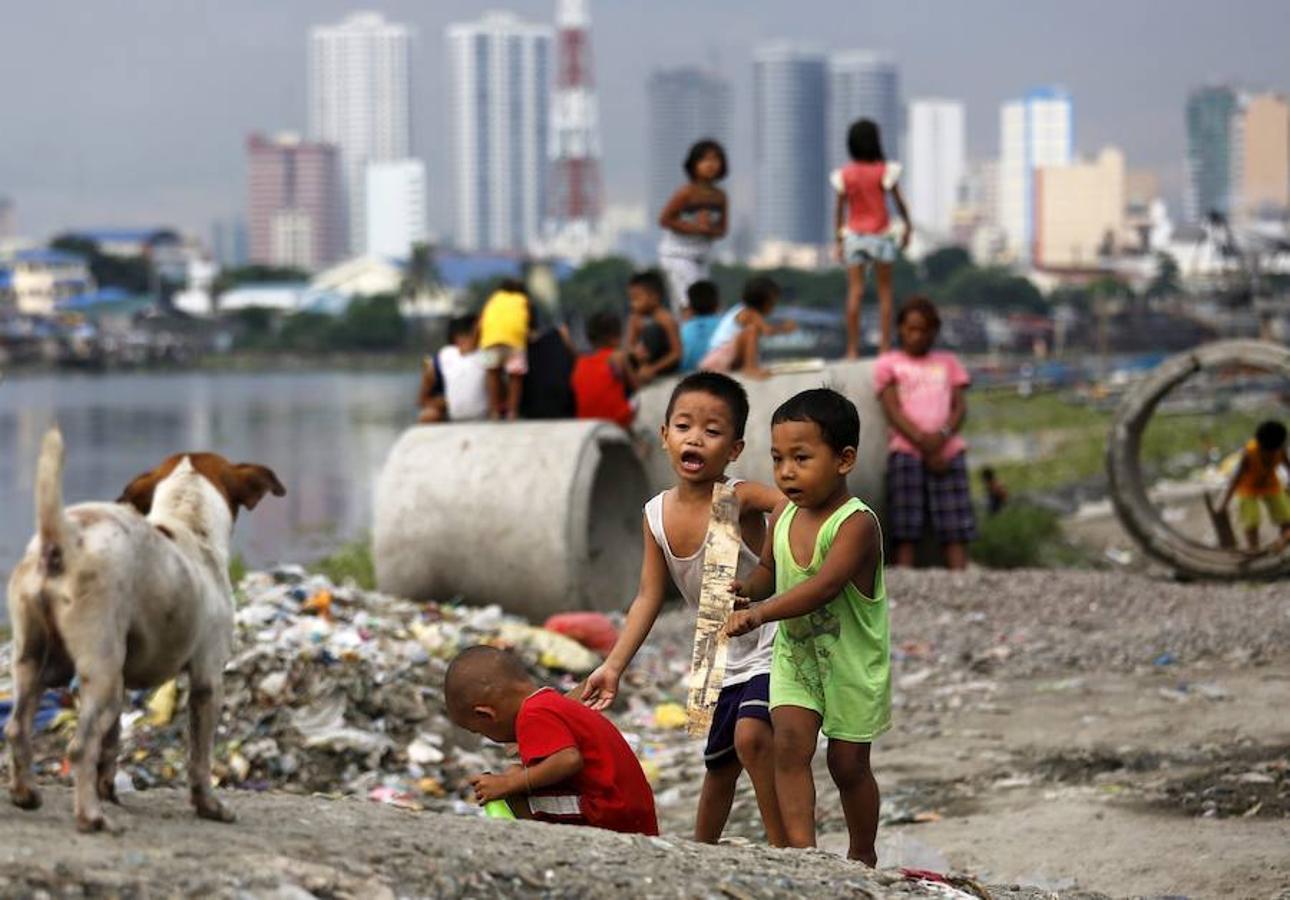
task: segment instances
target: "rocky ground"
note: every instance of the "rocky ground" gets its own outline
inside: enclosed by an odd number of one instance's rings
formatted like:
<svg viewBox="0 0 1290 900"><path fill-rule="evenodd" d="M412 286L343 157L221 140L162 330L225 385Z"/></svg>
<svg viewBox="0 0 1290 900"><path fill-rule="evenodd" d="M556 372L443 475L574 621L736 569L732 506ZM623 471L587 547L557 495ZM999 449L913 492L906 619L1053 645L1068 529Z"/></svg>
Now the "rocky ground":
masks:
<svg viewBox="0 0 1290 900"><path fill-rule="evenodd" d="M725 847L701 848L687 842L702 767L697 746L656 718L659 705L682 700L689 623L681 612L666 615L627 682L627 698L613 716L635 746L655 784L664 839L654 840L480 820L461 797L465 774L500 762L500 754L453 733L443 721L436 683L455 646L480 639L499 640L505 623L446 608L425 612L409 627L407 607L337 592L330 626L295 616L290 603L309 606L318 584L259 581L261 602L245 607L217 757L241 819L231 828L195 822L170 784L182 784L181 715L150 727L139 709L124 759L135 792L125 796L121 835L82 837L72 832L66 789L58 786L61 736L42 738L47 806L33 815L0 806L0 893L183 894L306 896L541 894L572 896L904 895L933 889L897 879L900 866L958 874L961 897L988 883L994 896L1290 897L1290 718L1284 713L1290 678L1290 593L1285 584L1253 586L1188 585L1114 572L1046 571L891 574L896 726L875 747L874 764L883 792L879 874L871 877L826 851L808 854L763 850L750 790L737 799ZM818 772L821 845L827 851L845 847L845 829L822 766ZM556 684L573 684L550 650L525 645L526 658ZM319 790L352 798L307 796Z"/></svg>

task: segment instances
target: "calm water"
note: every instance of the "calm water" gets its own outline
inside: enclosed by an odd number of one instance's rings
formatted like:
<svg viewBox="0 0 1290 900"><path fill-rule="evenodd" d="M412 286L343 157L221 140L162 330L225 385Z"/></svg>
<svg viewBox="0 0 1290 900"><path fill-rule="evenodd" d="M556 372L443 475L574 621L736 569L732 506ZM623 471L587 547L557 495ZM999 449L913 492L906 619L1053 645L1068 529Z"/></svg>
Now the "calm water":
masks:
<svg viewBox="0 0 1290 900"><path fill-rule="evenodd" d="M213 450L235 461L259 462L272 467L288 490L286 498L267 497L256 510L239 515L232 544L251 566L283 561L306 562L325 554L342 542L370 532L373 484L386 455L402 429L413 421L418 373L133 374L97 376L9 376L0 383L0 573L8 573L32 535L34 470L42 436L53 421L61 427L66 443L65 502L115 499L129 480L177 451Z"/></svg>

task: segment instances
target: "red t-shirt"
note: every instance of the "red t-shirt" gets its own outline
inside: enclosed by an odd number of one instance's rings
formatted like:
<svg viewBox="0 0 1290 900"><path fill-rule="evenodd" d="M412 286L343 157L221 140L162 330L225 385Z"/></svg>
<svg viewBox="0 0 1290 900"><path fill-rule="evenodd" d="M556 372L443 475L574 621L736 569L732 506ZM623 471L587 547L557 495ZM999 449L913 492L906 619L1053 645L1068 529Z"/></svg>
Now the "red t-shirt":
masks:
<svg viewBox="0 0 1290 900"><path fill-rule="evenodd" d="M539 817L559 818L563 815L580 815L588 825L621 832L658 835L658 828L652 792L638 760L616 727L601 714L549 688L543 688L525 699L516 717L516 737L523 765L530 766L566 748L575 747L582 755L583 769L572 778L538 791L529 802ZM560 808L561 801L571 802L576 797L577 810ZM542 817L544 807L550 810Z"/></svg>
<svg viewBox="0 0 1290 900"><path fill-rule="evenodd" d="M615 422L625 428L630 427L634 416L634 411L629 403L623 381L612 365L611 358L615 352L613 348L603 348L578 359L570 382L576 399L576 414L578 418L603 419Z"/></svg>

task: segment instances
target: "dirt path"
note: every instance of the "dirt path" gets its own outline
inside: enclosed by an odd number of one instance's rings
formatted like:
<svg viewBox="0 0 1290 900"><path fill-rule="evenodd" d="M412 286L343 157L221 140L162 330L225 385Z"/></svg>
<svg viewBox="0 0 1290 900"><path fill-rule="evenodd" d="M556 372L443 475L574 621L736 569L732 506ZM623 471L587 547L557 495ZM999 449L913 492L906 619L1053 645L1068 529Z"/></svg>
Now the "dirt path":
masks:
<svg viewBox="0 0 1290 900"><path fill-rule="evenodd" d="M682 839L627 836L599 831L428 813L409 813L361 801L242 793L233 798L241 821L231 827L196 821L189 813L182 792L161 790L131 796L116 822L127 829L118 835L81 836L70 831L70 793L55 787L43 809L26 815L6 807L0 818L0 896L123 896L273 897L283 900L317 897L371 900L408 896L438 898L536 896L583 898L628 897L942 897L946 895L904 882L892 873L872 873L829 854L736 847L704 847ZM1012 900L1039 900L1040 892L1004 889L997 895Z"/></svg>

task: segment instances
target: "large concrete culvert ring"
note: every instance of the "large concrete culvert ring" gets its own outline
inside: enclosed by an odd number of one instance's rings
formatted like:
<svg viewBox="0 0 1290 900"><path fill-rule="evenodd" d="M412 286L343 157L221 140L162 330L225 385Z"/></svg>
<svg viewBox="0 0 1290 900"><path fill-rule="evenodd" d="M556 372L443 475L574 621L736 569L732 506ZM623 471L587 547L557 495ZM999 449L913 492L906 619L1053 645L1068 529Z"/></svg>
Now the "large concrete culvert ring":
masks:
<svg viewBox="0 0 1290 900"><path fill-rule="evenodd" d="M619 610L634 596L642 558L641 516L648 489L645 474L625 431L607 422L555 421L419 426L406 431L392 450L376 483L374 557L378 587L386 592L416 599L448 600L458 596L473 604L496 603L506 610L539 621L553 613L570 610Z"/></svg>
<svg viewBox="0 0 1290 900"><path fill-rule="evenodd" d="M1278 552L1255 555L1201 543L1183 535L1169 526L1148 496L1140 465L1142 439L1147 425L1163 398L1187 379L1202 372L1240 366L1260 370L1290 379L1290 349L1272 343L1248 340L1218 341L1169 358L1127 393L1117 413L1109 436L1106 459L1113 505L1125 529L1152 557L1189 576L1227 580L1276 578L1290 575L1290 546Z"/></svg>

